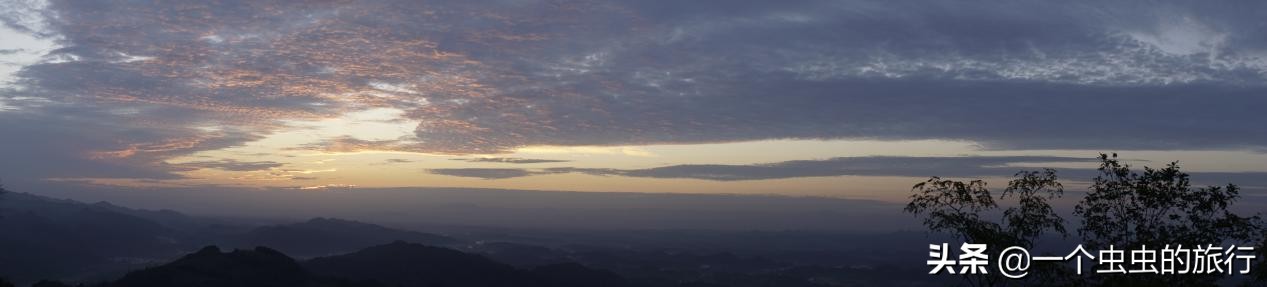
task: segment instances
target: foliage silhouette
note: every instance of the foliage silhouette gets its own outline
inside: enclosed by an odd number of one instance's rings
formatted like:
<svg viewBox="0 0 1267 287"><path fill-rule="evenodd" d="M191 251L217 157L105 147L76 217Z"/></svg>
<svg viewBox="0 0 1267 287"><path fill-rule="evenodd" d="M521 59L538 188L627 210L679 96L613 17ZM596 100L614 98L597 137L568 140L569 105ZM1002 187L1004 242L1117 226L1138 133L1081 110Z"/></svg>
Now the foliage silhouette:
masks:
<svg viewBox="0 0 1267 287"><path fill-rule="evenodd" d="M982 219L982 214L998 208L995 198L986 187L986 182L979 180L964 182L933 177L914 186L915 193L904 211L924 217L924 223L931 231L948 233L965 243L986 244L990 246L1018 246L1030 248L1038 237L1049 231L1061 234L1067 234L1061 217L1054 212L1047 200L1063 196L1063 186L1058 182L1055 170L1047 169L1040 171L1019 171L999 196L1000 200L1015 196L1018 205L1005 209L1000 223ZM993 286L1002 283L1006 278L992 272L987 274L964 275L965 282L972 286ZM997 258L1000 249L987 249L990 258Z"/></svg>
<svg viewBox="0 0 1267 287"><path fill-rule="evenodd" d="M1227 209L1239 199L1239 187L1233 184L1192 189L1188 174L1181 171L1177 162L1172 162L1160 169L1145 167L1142 174L1132 171L1129 165L1122 163L1115 153L1111 155L1100 154L1100 175L1095 178L1086 196L1075 208L1075 212L1081 219L1082 226L1078 230L1088 248L1103 249L1112 245L1119 249L1150 247L1179 246L1190 247L1229 244L1252 244L1260 236L1261 224L1259 215L1245 217L1236 214ZM1215 274L1180 276L1129 274L1129 275L1099 275L1102 284L1116 286L1151 286L1176 284L1185 286L1212 285L1223 276Z"/></svg>
<svg viewBox="0 0 1267 287"><path fill-rule="evenodd" d="M1134 172L1115 155L1100 154L1100 175L1094 179L1087 194L1074 208L1081 225L1077 230L1087 250L1100 250L1113 246L1119 250L1146 247L1159 249L1169 244L1190 247L1210 245L1227 246L1257 243L1257 257L1261 260L1266 255L1267 231L1259 215L1241 217L1228 209L1239 199L1239 187L1233 184L1192 189L1188 174L1181 171L1175 161L1160 169L1145 167L1143 173ZM933 177L914 186L915 193L904 211L923 217L923 223L933 232L947 233L966 243L983 243L992 247L991 258L996 258L1003 247L1018 246L1032 250L1036 239L1048 232L1068 236L1063 219L1053 209L1047 200L1060 197L1064 191L1053 170L1047 169L1041 172L1023 171L1016 174L999 198L1017 196L1017 204L1005 210L1000 224L981 218L999 207L982 180L963 182ZM1224 277L1217 274L1175 276L1134 274L1081 276L1075 274L1072 268L1057 264L1035 264L1027 283L1033 285L1066 286L1102 285L1107 286L1211 286ZM1009 283L997 274L962 276L971 286L993 286ZM1257 264L1253 280L1267 282L1262 264Z"/></svg>

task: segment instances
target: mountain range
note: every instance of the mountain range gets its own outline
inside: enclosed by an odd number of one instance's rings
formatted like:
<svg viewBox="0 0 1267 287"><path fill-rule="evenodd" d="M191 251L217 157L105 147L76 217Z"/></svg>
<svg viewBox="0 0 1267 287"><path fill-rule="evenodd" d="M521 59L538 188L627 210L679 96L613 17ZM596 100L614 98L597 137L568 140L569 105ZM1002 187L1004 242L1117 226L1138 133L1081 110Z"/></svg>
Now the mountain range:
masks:
<svg viewBox="0 0 1267 287"><path fill-rule="evenodd" d="M70 200L53 199L26 193L9 192L0 195L0 267L0 274L18 282L29 282L40 279L55 278L82 281L106 279L125 271L168 261L207 245L217 245L249 249L263 246L302 258L351 252L365 247L399 240L434 245L457 244L458 240L447 236L394 229L354 221L326 218L317 218L297 223L259 225L218 219L189 216L170 210L142 210L123 207L104 202L88 204Z"/></svg>
<svg viewBox="0 0 1267 287"><path fill-rule="evenodd" d="M650 230L510 229L473 226L393 228L357 221L322 217L299 221L192 216L170 210L146 210L129 208L105 202L87 203L12 192L0 195L0 276L23 286L51 287L68 286L53 279L89 287L134 286L611 286L829 286L876 285L938 286L938 281L912 275L928 272L909 262L922 262L923 250L901 246L924 246L930 238L923 234L859 235L794 231L771 232L704 230Z"/></svg>
<svg viewBox="0 0 1267 287"><path fill-rule="evenodd" d="M532 269L519 269L480 256L450 249L398 241L391 243L367 248L353 253L298 261L276 250L265 247L224 252L214 246L209 246L169 263L129 273L116 281L94 285L98 287L162 287L166 286L209 287L237 286L250 287L358 287L403 286L431 287L450 286L478 287L593 286L630 286L622 278L612 273L588 268L574 264L541 267Z"/></svg>

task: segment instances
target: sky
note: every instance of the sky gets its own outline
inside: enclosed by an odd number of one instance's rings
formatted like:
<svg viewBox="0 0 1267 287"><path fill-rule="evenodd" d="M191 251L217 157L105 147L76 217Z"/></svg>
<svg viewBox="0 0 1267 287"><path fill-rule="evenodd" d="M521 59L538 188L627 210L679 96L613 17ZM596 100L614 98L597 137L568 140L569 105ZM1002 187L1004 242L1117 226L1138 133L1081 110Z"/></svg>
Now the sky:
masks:
<svg viewBox="0 0 1267 287"><path fill-rule="evenodd" d="M387 188L478 188L529 190L810 196L898 203L909 197L911 185L932 176L1001 181L1020 169L1058 168L1072 190L1093 178L1099 152L1116 152L1135 166L1160 166L1175 160L1201 184L1240 184L1248 201L1267 202L1267 8L1262 2L1134 1L719 1L528 1L42 1L0 1L0 176L10 188L37 191L44 186L72 184L79 189L207 190L281 190L337 192Z"/></svg>

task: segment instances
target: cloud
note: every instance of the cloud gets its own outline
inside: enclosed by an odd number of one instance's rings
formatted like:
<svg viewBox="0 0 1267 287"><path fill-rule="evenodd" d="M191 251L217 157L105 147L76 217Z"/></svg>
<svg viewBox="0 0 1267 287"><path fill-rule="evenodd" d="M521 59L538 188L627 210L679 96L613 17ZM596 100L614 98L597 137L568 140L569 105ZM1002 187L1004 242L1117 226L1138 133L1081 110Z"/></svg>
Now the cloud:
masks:
<svg viewBox="0 0 1267 287"><path fill-rule="evenodd" d="M305 186L295 187L292 189L303 190L353 190L357 188L357 185L345 184L325 184L327 185Z"/></svg>
<svg viewBox="0 0 1267 287"><path fill-rule="evenodd" d="M1063 163L1094 162L1094 158L1039 156L979 156L957 157L914 157L872 156L868 157L843 157L821 160L801 160L749 165L705 165L699 164L675 165L644 169L621 169L565 167L537 169L506 169L482 168L430 169L433 174L490 179L499 179L547 174L578 173L594 175L654 178L679 178L724 181L754 180L833 176L895 176L926 177L930 176L971 177L1007 175L1021 169L1010 165L1022 163Z"/></svg>
<svg viewBox="0 0 1267 287"><path fill-rule="evenodd" d="M176 164L183 167L198 168L204 168L217 169L229 171L254 171L267 170L283 166L285 164L269 161L247 162L230 159L222 159L215 161L199 161Z"/></svg>
<svg viewBox="0 0 1267 287"><path fill-rule="evenodd" d="M570 162L566 160L538 159L524 158L502 157L489 157L487 158L457 158L452 160L456 160L470 162L504 163L519 164L548 163Z"/></svg>
<svg viewBox="0 0 1267 287"><path fill-rule="evenodd" d="M486 179L500 179L521 177L543 173L539 171L532 171L524 169L500 168L443 168L441 169L428 169L428 173L443 175L462 177L468 177Z"/></svg>
<svg viewBox="0 0 1267 287"><path fill-rule="evenodd" d="M563 53L553 50L520 59L517 73L538 81L504 81L494 85L513 92L432 107L421 114L417 150L462 152L497 152L527 145L609 145L718 142L784 138L813 139L862 138L894 140L917 139L956 139L976 141L990 149L1101 148L1177 149L1260 148L1267 144L1265 129L1247 123L1264 119L1262 114L1243 108L1262 104L1264 69L1250 14L1167 5L1054 5L1028 1L1007 5L975 3L917 4L903 1L793 2L714 11L679 8L693 5L652 1L629 12L657 24L626 30L615 29L597 39L578 37L546 40L574 44L577 48ZM1216 30L1217 39L1164 36L1186 25ZM1144 35L1156 34L1194 45L1179 53ZM1192 23L1169 23L1178 16L1194 19ZM1203 111L1221 111L1218 115L1199 114Z"/></svg>
<svg viewBox="0 0 1267 287"><path fill-rule="evenodd" d="M408 140L367 140L359 139L349 136L343 136L322 140L314 143L310 143L295 147L287 148L291 150L310 150L335 153L344 152L353 152L365 150L392 151L408 151L413 150Z"/></svg>
<svg viewBox="0 0 1267 287"><path fill-rule="evenodd" d="M1253 108L1267 105L1267 38L1261 37L1262 2L1240 5L1140 2L1053 3L1044 1L983 2L871 1L576 1L546 5L532 1L498 5L465 1L402 1L295 3L177 1L148 3L53 0L45 7L22 1L0 7L0 20L9 28L56 41L59 46L15 74L13 85L0 92L7 110L0 113L6 129L48 130L8 144L14 159L57 158L53 163L20 162L13 165L87 164L82 168L41 168L28 173L38 176L96 176L173 177L180 167L161 164L177 156L243 144L287 127L286 122L333 118L354 111L383 107L407 111L399 121L415 124L411 137L393 140L334 138L302 148L332 151L383 150L457 154L505 153L526 146L610 146L707 143L778 139L973 140L988 149L1267 149L1267 115ZM88 166L119 167L108 171L88 171ZM66 142L55 147L39 146L47 142ZM688 173L699 167L677 167Z"/></svg>
<svg viewBox="0 0 1267 287"><path fill-rule="evenodd" d="M225 148L238 142L252 140L254 136L230 130L201 134L189 134L180 129L151 129L142 123L101 110L87 107L47 107L55 116L19 110L0 113L0 136L5 138L0 144L0 168L6 177L38 179L43 178L115 178L176 179L184 177L175 173L189 168L164 163L165 159L202 150Z"/></svg>
<svg viewBox="0 0 1267 287"><path fill-rule="evenodd" d="M371 165L378 166L387 165L402 164L406 163L410 163L419 162L417 161L409 159L393 158L391 159L387 159L381 162L373 163L368 164Z"/></svg>
<svg viewBox="0 0 1267 287"><path fill-rule="evenodd" d="M478 168L429 169L429 173L443 175L486 179L490 180L543 175L574 173L601 176L612 176L667 179L691 179L715 181L735 181L781 179L813 177L852 176L941 177L958 178L1007 177L1023 170L1039 170L1043 165L1066 166L1072 163L1086 166L1075 168L1056 168L1063 179L1077 181L1087 181L1099 175L1095 168L1098 160L1093 158L1046 156L992 156L924 157L868 156L864 157L843 157L821 160L800 160L748 165L695 164L677 165L641 169L588 168L564 167L532 169ZM1267 172L1190 172L1196 186L1236 184L1243 188L1253 191L1252 196L1267 191ZM1136 165L1135 169L1142 169L1142 165Z"/></svg>
<svg viewBox="0 0 1267 287"><path fill-rule="evenodd" d="M40 37L49 37L53 35L41 32L45 29L44 24L40 19L48 16L48 11L45 11L43 1L33 0L15 0L0 3L0 24L6 28Z"/></svg>

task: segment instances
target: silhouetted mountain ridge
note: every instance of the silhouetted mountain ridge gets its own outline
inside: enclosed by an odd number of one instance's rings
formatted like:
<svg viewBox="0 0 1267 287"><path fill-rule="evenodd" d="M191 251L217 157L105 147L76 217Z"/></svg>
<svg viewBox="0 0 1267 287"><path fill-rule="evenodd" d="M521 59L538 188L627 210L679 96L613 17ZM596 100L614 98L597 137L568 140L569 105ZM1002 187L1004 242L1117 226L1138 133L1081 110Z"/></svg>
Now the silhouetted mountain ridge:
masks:
<svg viewBox="0 0 1267 287"><path fill-rule="evenodd" d="M280 252L266 247L260 247L222 252L218 247L210 246L166 264L132 272L113 282L99 284L94 287L152 287L169 286L202 287L373 287L381 286L418 287L460 286L465 287L567 287L598 286L619 287L631 285L614 273L593 269L574 263L545 266L527 270L496 262L481 256L450 249L397 241L389 244L370 247L350 254L318 258L303 262L299 262Z"/></svg>
<svg viewBox="0 0 1267 287"><path fill-rule="evenodd" d="M449 249L397 241L389 244L371 247L354 253L313 259L303 264L317 274L354 279L376 279L389 284L404 286L540 286L520 284L532 281L530 277L518 271L512 266L496 262L481 256Z"/></svg>
<svg viewBox="0 0 1267 287"><path fill-rule="evenodd" d="M183 280L238 286L381 286L435 286L752 286L802 286L879 285L940 286L935 278L914 277L927 271L905 263L925 256L920 250L899 247L923 244L929 237L924 234L860 237L850 234L802 232L754 232L625 230L621 231L494 229L467 227L424 226L429 230L439 230L480 241L462 242L447 236L398 230L363 222L319 217L302 222L261 226L258 222L190 216L167 210L152 211L126 208L106 202L90 204L18 193L0 194L0 226L5 233L0 236L0 276L8 276L24 287L39 279L64 280L68 282L99 282L118 279L99 286L188 286ZM189 253L209 244L244 250L221 253L218 248ZM280 274L276 280L267 278L254 279L256 269ZM131 279L119 279L125 271L151 267L129 275ZM291 259L325 255L305 262ZM66 286L47 282L42 287ZM396 240L421 242L427 245L400 242Z"/></svg>
<svg viewBox="0 0 1267 287"><path fill-rule="evenodd" d="M433 245L455 244L458 240L446 236L387 228L382 226L354 221L329 218L315 218L305 222L261 227L249 231L241 237L241 246L270 246L293 256L307 257L336 254L351 252L366 247L398 241L414 242Z"/></svg>
<svg viewBox="0 0 1267 287"><path fill-rule="evenodd" d="M163 258L176 256L190 249L191 245L182 244L184 237L178 232L146 219L119 212L117 207L85 204L69 200L59 200L23 193L10 192L0 195L0 229L5 233L0 238L0 269L19 282L45 278L59 278L111 269L115 266L136 263L153 258Z"/></svg>
<svg viewBox="0 0 1267 287"><path fill-rule="evenodd" d="M173 286L196 287L227 287L231 286L250 287L322 287L383 286L372 282L354 283L320 277L312 275L293 259L277 251L264 247L258 247L252 250L235 250L231 252L223 252L215 246L209 246L195 253L187 255L171 263L130 273L117 281L103 285L101 287L166 287Z"/></svg>
<svg viewBox="0 0 1267 287"><path fill-rule="evenodd" d="M104 202L89 204L71 200L49 198L29 193L7 192L0 195L0 275L24 285L39 279L56 279L76 281L94 281L116 277L127 270L171 260L205 245L241 247L265 246L303 257L347 253L366 247L401 240L439 245L457 243L456 239L439 235L393 229L367 223L329 218L317 218L305 222L257 227L225 220L192 216L169 210L145 210L128 208Z"/></svg>

